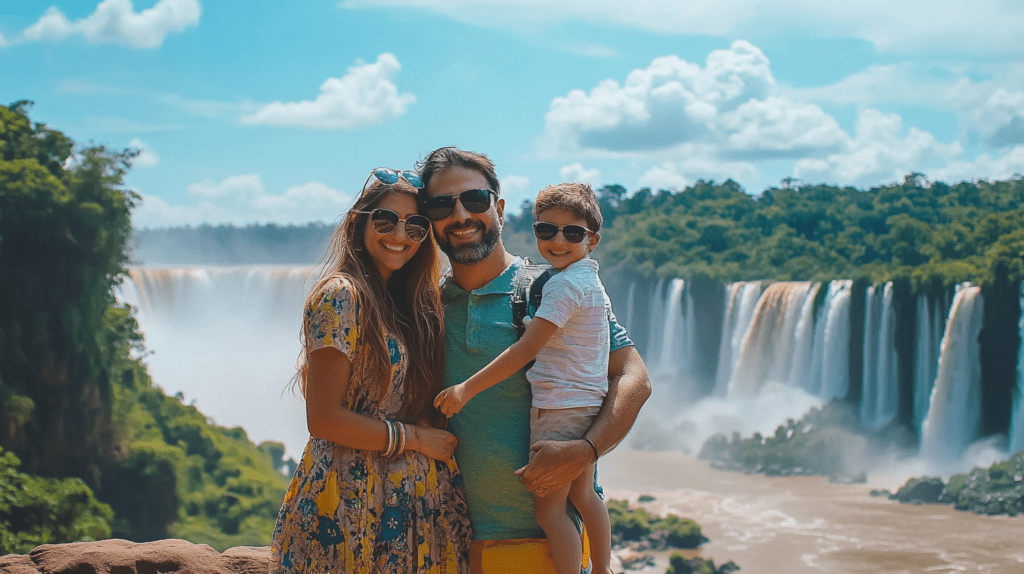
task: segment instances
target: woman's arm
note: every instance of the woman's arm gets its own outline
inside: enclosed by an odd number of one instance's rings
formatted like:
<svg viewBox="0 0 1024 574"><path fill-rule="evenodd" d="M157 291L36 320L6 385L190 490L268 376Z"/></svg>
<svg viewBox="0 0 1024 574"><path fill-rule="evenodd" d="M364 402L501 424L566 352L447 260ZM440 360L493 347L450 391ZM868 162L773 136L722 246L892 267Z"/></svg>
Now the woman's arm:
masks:
<svg viewBox="0 0 1024 574"><path fill-rule="evenodd" d="M334 347L326 347L311 352L308 357L306 392L306 410L307 426L311 436L324 439L349 448L384 452L387 448L388 431L386 422L354 413L343 406L350 379L352 364L346 355ZM419 452L439 460L449 460L457 442L454 436L443 430L406 425L407 438L406 451Z"/></svg>
<svg viewBox="0 0 1024 574"><path fill-rule="evenodd" d="M479 393L496 385L514 374L535 358L541 349L558 329L554 323L542 318L534 318L527 326L522 338L509 347L482 369L465 381L440 392L433 403L446 416L451 416L461 410L467 402Z"/></svg>
<svg viewBox="0 0 1024 574"><path fill-rule="evenodd" d="M609 388L598 416L584 436L592 440L600 454L606 453L623 440L631 428L641 408L652 392L647 369L634 346L627 346L609 353ZM587 440L579 439L570 441L539 441L531 449L534 455L528 464L517 471L527 489L541 496L573 480L590 464L594 462L594 452Z"/></svg>

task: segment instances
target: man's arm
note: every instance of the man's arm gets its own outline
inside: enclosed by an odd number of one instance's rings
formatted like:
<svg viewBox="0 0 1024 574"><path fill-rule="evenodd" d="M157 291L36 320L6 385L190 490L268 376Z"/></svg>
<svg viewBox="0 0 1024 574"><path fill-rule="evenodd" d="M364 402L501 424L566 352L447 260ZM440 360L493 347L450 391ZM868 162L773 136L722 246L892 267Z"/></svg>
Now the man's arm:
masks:
<svg viewBox="0 0 1024 574"><path fill-rule="evenodd" d="M646 366L633 345L609 352L609 386L599 414L585 436L594 442L599 453L603 454L611 450L623 440L633 425L641 408L651 394L651 386ZM517 470L526 488L542 497L558 487L573 481L594 459L594 451L585 439L567 441L540 441L531 448L533 456L528 465Z"/></svg>

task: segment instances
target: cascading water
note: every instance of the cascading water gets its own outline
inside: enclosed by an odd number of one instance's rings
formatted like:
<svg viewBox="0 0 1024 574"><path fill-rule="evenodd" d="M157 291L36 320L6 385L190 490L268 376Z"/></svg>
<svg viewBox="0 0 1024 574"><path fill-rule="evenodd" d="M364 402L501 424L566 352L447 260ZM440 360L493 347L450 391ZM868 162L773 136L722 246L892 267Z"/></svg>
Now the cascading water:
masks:
<svg viewBox="0 0 1024 574"><path fill-rule="evenodd" d="M1024 450L1024 282L1021 282L1019 290L1019 303L1022 312L1018 327L1022 343L1018 351L1018 355L1016 388L1009 435L1009 452L1014 453Z"/></svg>
<svg viewBox="0 0 1024 574"><path fill-rule="evenodd" d="M729 381L736 363L739 359L744 336L748 329L761 293L762 281L753 281L749 282L737 282L727 285L727 301L719 352L718 368L716 376L715 395L724 397L728 391Z"/></svg>
<svg viewBox="0 0 1024 574"><path fill-rule="evenodd" d="M937 373L930 399L928 414L922 425L920 452L927 460L943 463L953 461L960 457L969 445L977 439L978 425L980 418L980 383L981 379L979 334L982 326L983 314L983 300L980 287L965 283L958 286L950 310L940 348Z"/></svg>
<svg viewBox="0 0 1024 574"><path fill-rule="evenodd" d="M741 395L751 396L757 394L762 385L769 381L788 383L793 365L793 352L797 347L797 333L801 311L813 284L804 282L788 282L770 284L759 299L751 320L741 344L735 366L729 379L727 396L734 397Z"/></svg>
<svg viewBox="0 0 1024 574"><path fill-rule="evenodd" d="M861 405L860 414L862 423L875 428L879 428L891 422L896 415L898 407L898 359L895 346L895 312L893 306L893 283L888 281L881 290L881 295L877 286L869 286L866 293Z"/></svg>
<svg viewBox="0 0 1024 574"><path fill-rule="evenodd" d="M825 401L845 397L849 386L849 327L852 280L832 280L829 284L822 310L823 318L819 316L815 326L814 346L812 351L811 368L805 387L809 392Z"/></svg>
<svg viewBox="0 0 1024 574"><path fill-rule="evenodd" d="M309 267L264 267L134 268L120 287L120 300L135 306L138 323L145 336L148 353L144 359L155 382L169 393L180 392L220 426L244 426L254 441L273 440L285 442L289 456L298 457L308 436L302 400L284 391L294 371L300 343L301 308L311 279Z"/></svg>

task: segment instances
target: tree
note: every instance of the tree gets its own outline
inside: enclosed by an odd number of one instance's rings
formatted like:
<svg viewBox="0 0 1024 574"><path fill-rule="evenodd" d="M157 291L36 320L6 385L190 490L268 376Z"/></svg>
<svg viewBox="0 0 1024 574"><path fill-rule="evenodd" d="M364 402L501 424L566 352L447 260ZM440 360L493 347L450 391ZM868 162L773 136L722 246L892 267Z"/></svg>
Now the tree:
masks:
<svg viewBox="0 0 1024 574"><path fill-rule="evenodd" d="M30 102L19 101L0 111L0 269L0 370L0 445L16 453L26 473L55 477L78 476L94 487L98 484L102 466L111 454L110 408L112 400L109 353L103 347L104 317L113 300L112 290L128 262L125 248L131 232L130 212L138 198L122 184L135 152L115 152L101 146L77 148L67 136L29 119Z"/></svg>

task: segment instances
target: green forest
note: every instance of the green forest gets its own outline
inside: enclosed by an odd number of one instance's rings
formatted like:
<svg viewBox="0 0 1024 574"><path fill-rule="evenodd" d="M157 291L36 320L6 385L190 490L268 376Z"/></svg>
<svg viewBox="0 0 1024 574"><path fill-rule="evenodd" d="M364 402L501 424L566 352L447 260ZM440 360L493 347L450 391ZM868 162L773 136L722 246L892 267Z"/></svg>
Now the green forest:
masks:
<svg viewBox="0 0 1024 574"><path fill-rule="evenodd" d="M120 537L140 542L176 536L222 549L232 546L267 544L286 484L282 443L251 444L243 430L217 427L178 397L168 397L150 380L144 365L145 347L130 310L116 303L112 289L122 278L129 260L131 212L139 198L122 184L135 153L96 146L78 146L59 131L29 120L30 102L18 102L0 109L0 299L0 554L26 553L39 544Z"/></svg>
<svg viewBox="0 0 1024 574"><path fill-rule="evenodd" d="M132 231L131 214L139 198L123 184L136 152L78 145L59 131L30 119L31 103L22 101L0 108L0 368L0 553L23 553L43 542L63 542L118 537L138 541L177 537L218 547L267 544L286 483L282 443L252 444L243 429L218 427L180 397L168 396L150 379L145 366L146 348L130 308L118 304L112 291L141 252L168 239L183 246L172 258L184 258L217 242L212 264L267 262L237 260L235 245L258 246L247 255L274 253L272 262L312 263L319 252L330 226L236 228L205 226L193 229ZM699 182L683 190L628 190L616 185L597 190L605 220L598 252L606 278L679 277L721 281L849 278L864 281L897 280L904 289L920 292L969 281L1001 289L1003 303L1016 303L1018 282L1024 277L1024 179L941 184L910 173L902 183L863 190L787 180L758 194L749 194L734 182ZM506 213L505 240L511 252L536 256L529 201L520 213Z"/></svg>

